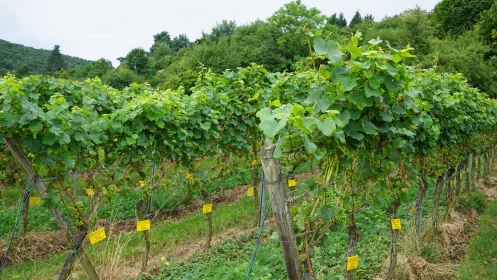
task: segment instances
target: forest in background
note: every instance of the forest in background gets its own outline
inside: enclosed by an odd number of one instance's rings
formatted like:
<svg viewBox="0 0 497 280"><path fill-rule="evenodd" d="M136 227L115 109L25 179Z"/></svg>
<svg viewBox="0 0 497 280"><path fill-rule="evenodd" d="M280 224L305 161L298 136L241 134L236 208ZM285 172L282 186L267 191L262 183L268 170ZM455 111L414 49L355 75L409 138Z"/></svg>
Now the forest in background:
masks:
<svg viewBox="0 0 497 280"><path fill-rule="evenodd" d="M7 68L19 77L35 73L52 74L57 77L78 80L97 77L119 90L133 83L148 83L160 89L175 89L181 86L187 91L194 85L203 69L209 69L217 73L230 69L247 66L253 63L263 65L268 71L275 72L302 70L313 67L310 56L310 43L316 35L327 37L347 45L351 33L361 31L365 42L378 37L388 42L392 48L403 48L407 45L411 46L416 57L412 62L421 68L435 67L440 72L462 73L472 85L493 96L497 88L497 0L443 0L430 12L417 7L377 21L372 15L361 15L358 10L349 23L341 12L326 16L318 8L310 8L298 0L286 4L265 20L258 20L246 25L238 25L233 21L222 20L208 32L203 33L201 38L193 41L184 34L173 37L166 31L154 35L154 42L150 49L135 48L119 59L120 65L115 69L109 60L103 59L91 62L65 56L49 70L47 64L49 53L45 51L32 52L18 50L0 40L0 74L5 74Z"/></svg>
<svg viewBox="0 0 497 280"><path fill-rule="evenodd" d="M5 76L9 71L18 76L26 76L32 74L50 74L47 70L47 65L53 51L33 48L18 44L13 43L0 39L0 76ZM62 63L61 68L73 69L81 67L90 63L91 61L80 58L66 55L62 55L63 65Z"/></svg>

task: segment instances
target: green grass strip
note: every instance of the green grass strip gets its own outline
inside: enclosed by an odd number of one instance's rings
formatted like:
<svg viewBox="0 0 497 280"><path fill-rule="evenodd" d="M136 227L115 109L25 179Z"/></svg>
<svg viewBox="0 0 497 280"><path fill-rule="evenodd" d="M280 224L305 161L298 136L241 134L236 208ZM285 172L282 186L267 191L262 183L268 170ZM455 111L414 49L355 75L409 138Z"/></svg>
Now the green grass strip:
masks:
<svg viewBox="0 0 497 280"><path fill-rule="evenodd" d="M479 223L479 226L470 243L466 254L464 257L458 270L461 280L484 279L494 280L497 279L497 199L488 206Z"/></svg>
<svg viewBox="0 0 497 280"><path fill-rule="evenodd" d="M176 253L180 247L193 242L199 242L204 240L206 225L204 215L200 213L200 208L199 213L190 215L179 220L168 220L158 224L152 225L151 236L151 256L160 252L165 256ZM109 235L107 239L94 245L87 245L85 251L99 272L106 270L106 266L111 266L113 261L124 261L133 256L135 261L140 263L144 248L143 234L135 232L113 236ZM253 198L245 198L235 203L220 205L213 210L213 232L214 236L225 232L229 229L241 229L250 228L255 222L255 212ZM68 252L49 256L40 260L28 261L18 265L7 267L2 273L2 279L53 279L60 271ZM75 269L79 276L84 277L78 265Z"/></svg>

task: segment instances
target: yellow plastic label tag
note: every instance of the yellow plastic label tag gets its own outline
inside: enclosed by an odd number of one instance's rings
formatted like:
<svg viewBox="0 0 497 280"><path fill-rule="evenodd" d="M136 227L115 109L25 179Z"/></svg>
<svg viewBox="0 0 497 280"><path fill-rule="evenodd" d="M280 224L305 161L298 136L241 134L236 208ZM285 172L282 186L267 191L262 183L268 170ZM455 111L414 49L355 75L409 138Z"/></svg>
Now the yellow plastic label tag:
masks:
<svg viewBox="0 0 497 280"><path fill-rule="evenodd" d="M194 173L187 173L186 175L186 179L189 179L193 177L194 175Z"/></svg>
<svg viewBox="0 0 497 280"><path fill-rule="evenodd" d="M212 204L204 204L202 210L203 214L211 213L212 211Z"/></svg>
<svg viewBox="0 0 497 280"><path fill-rule="evenodd" d="M468 173L468 167L466 167L465 170L466 173Z"/></svg>
<svg viewBox="0 0 497 280"><path fill-rule="evenodd" d="M252 165L256 165L258 161L257 160L253 160L252 163Z"/></svg>
<svg viewBox="0 0 497 280"><path fill-rule="evenodd" d="M94 244L99 242L105 239L106 237L105 229L103 227L99 229L95 231L94 231L88 235L89 239L91 244Z"/></svg>
<svg viewBox="0 0 497 280"><path fill-rule="evenodd" d="M391 222L392 228L393 230L397 230L401 229L401 220L399 219L392 219Z"/></svg>
<svg viewBox="0 0 497 280"><path fill-rule="evenodd" d="M139 181L139 182L141 188L145 187L145 181Z"/></svg>
<svg viewBox="0 0 497 280"><path fill-rule="evenodd" d="M357 268L358 266L358 255L353 255L355 256L348 257L347 262L347 271L349 271Z"/></svg>
<svg viewBox="0 0 497 280"><path fill-rule="evenodd" d="M41 202L41 197L30 197L29 200L29 205L31 206L35 206L40 204Z"/></svg>
<svg viewBox="0 0 497 280"><path fill-rule="evenodd" d="M247 190L247 196L254 196L254 187L249 187Z"/></svg>
<svg viewBox="0 0 497 280"><path fill-rule="evenodd" d="M86 189L86 195L89 196L94 196L94 190L92 189Z"/></svg>
<svg viewBox="0 0 497 280"><path fill-rule="evenodd" d="M288 186L291 187L295 187L296 185L296 180L288 180Z"/></svg>
<svg viewBox="0 0 497 280"><path fill-rule="evenodd" d="M142 220L137 222L137 232L150 230L151 224L150 220Z"/></svg>

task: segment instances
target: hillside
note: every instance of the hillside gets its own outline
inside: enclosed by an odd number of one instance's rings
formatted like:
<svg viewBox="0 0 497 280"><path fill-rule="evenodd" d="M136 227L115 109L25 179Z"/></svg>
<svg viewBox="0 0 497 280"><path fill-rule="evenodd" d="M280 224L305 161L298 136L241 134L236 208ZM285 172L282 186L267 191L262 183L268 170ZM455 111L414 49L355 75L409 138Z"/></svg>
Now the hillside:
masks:
<svg viewBox="0 0 497 280"><path fill-rule="evenodd" d="M13 43L0 39L0 75L4 75L11 70L21 71L25 74L33 74L44 73L47 61L52 50L37 49L18 44ZM67 68L76 68L88 64L90 61L76 57L65 55L63 57Z"/></svg>

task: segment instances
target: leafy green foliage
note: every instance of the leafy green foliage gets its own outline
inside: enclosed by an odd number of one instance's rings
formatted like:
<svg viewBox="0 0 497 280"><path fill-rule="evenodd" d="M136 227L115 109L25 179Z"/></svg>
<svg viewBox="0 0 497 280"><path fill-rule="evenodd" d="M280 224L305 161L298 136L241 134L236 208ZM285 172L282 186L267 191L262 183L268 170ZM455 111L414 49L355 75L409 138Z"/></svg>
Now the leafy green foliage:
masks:
<svg viewBox="0 0 497 280"><path fill-rule="evenodd" d="M480 18L480 14L490 8L494 2L493 0L443 0L436 5L434 9L433 16L435 21L439 26L442 32L446 32L452 35L459 35L474 25Z"/></svg>
<svg viewBox="0 0 497 280"><path fill-rule="evenodd" d="M473 209L480 213L482 213L485 211L487 202L486 203L486 198L482 193L478 192L473 192L464 194L460 197L458 208L461 210L469 210Z"/></svg>
<svg viewBox="0 0 497 280"><path fill-rule="evenodd" d="M147 71L147 61L148 63L146 52L141 48L136 48L132 50L131 50L124 59L124 64L130 69L135 71L136 73L143 74Z"/></svg>
<svg viewBox="0 0 497 280"><path fill-rule="evenodd" d="M490 45L493 49L493 56L497 55L497 2L493 2L495 3L487 10L482 12L480 16L480 21L478 22L477 29L479 33L488 45Z"/></svg>

